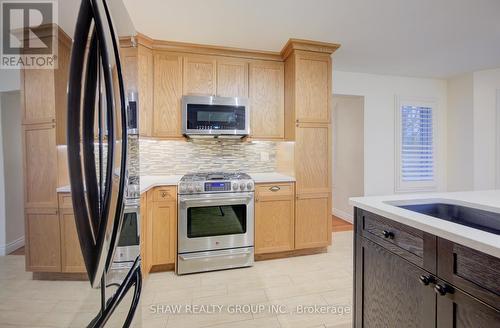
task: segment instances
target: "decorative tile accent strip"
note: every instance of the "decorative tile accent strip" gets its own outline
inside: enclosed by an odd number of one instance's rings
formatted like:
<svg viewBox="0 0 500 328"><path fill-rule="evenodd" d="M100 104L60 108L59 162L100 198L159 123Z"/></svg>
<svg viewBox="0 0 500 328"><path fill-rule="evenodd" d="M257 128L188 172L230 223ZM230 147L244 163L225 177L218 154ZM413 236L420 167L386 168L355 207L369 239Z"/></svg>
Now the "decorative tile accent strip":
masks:
<svg viewBox="0 0 500 328"><path fill-rule="evenodd" d="M207 171L241 171L250 173L255 172L263 173L276 171L276 158L277 142L267 141L254 141L248 142L236 140L203 140L173 141L140 139L139 145L140 151L140 175L181 175L192 172Z"/></svg>

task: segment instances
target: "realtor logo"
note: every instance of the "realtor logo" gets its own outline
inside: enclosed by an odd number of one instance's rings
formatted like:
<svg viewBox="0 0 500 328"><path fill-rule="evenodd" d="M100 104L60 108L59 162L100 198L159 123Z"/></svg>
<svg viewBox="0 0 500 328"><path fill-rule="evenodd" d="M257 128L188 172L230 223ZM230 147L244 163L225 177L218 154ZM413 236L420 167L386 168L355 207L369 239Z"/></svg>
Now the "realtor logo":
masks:
<svg viewBox="0 0 500 328"><path fill-rule="evenodd" d="M52 69L57 68L57 4L52 0L39 1L35 0L29 1L20 0L16 1L1 1L1 41L0 68L7 69L18 69L22 68L27 69L43 69L41 68Z"/></svg>

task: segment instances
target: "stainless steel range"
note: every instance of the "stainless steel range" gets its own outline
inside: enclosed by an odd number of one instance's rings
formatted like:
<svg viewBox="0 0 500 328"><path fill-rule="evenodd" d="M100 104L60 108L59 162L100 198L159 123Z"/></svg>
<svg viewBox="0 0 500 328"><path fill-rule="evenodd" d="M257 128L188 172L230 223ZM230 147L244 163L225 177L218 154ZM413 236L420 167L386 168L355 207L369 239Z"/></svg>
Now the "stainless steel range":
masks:
<svg viewBox="0 0 500 328"><path fill-rule="evenodd" d="M250 176L244 173L207 172L207 173L186 174L180 181L178 191L179 195L178 230L178 254L177 273L182 274L215 270L249 266L253 265L254 259L254 183Z"/></svg>

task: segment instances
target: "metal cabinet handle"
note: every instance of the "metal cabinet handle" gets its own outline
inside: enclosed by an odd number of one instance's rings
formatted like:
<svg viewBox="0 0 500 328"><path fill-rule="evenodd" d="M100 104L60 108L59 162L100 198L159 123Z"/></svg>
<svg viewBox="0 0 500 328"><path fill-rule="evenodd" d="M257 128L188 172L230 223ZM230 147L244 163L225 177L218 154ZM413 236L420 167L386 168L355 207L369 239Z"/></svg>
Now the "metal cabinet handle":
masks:
<svg viewBox="0 0 500 328"><path fill-rule="evenodd" d="M395 235L393 234L395 233L385 230L384 229L382 233L385 238L390 239L394 239Z"/></svg>
<svg viewBox="0 0 500 328"><path fill-rule="evenodd" d="M270 187L269 190L273 192L276 192L280 190L281 188L278 186L272 186L274 187Z"/></svg>
<svg viewBox="0 0 500 328"><path fill-rule="evenodd" d="M435 282L435 278L433 276L421 275L419 278L421 284L426 286L430 284Z"/></svg>

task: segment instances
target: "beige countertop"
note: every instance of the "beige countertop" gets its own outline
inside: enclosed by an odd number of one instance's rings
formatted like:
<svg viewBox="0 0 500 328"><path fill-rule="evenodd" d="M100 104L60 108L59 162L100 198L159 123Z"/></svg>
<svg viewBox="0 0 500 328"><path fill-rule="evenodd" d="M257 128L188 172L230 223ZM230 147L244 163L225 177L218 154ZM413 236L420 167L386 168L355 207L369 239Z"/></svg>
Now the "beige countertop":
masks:
<svg viewBox="0 0 500 328"><path fill-rule="evenodd" d="M354 206L374 213L398 222L471 248L499 258L500 258L500 236L495 234L426 215L398 207L397 205L403 205L433 203L440 203L458 205L474 208L497 213L500 213L500 190L458 192L417 194L382 196L360 197L350 198L350 204Z"/></svg>

